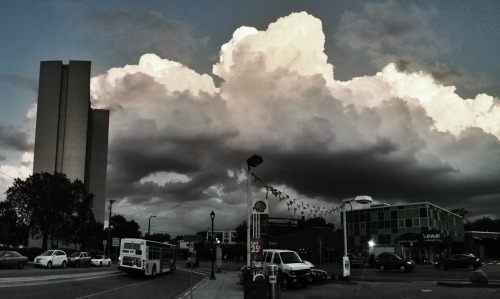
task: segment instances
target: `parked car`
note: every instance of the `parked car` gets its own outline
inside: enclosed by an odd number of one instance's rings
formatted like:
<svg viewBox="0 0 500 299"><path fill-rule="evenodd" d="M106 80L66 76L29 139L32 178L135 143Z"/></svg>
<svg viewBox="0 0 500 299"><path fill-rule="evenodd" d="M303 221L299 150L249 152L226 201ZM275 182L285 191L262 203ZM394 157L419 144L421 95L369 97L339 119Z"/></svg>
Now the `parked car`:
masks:
<svg viewBox="0 0 500 299"><path fill-rule="evenodd" d="M111 266L112 262L110 258L109 258L105 255L95 255L91 260L91 265L98 266Z"/></svg>
<svg viewBox="0 0 500 299"><path fill-rule="evenodd" d="M54 266L59 266L62 268L66 268L68 259L67 260L67 256L65 252L61 250L47 250L40 255L36 257L35 258L34 260L35 266L41 266L50 269Z"/></svg>
<svg viewBox="0 0 500 299"><path fill-rule="evenodd" d="M304 260L304 263L310 267L311 275L313 284L314 283L320 283L326 280L327 278L327 272L323 270L316 268L315 265L308 261Z"/></svg>
<svg viewBox="0 0 500 299"><path fill-rule="evenodd" d="M82 252L76 251L71 254L68 258L68 265L78 267L82 266L89 267L91 263L91 257L90 253L86 252Z"/></svg>
<svg viewBox="0 0 500 299"><path fill-rule="evenodd" d="M312 277L310 267L306 264L303 261L295 251L275 249L265 249L262 263L264 271L267 273L269 265L274 264L278 265L278 278L283 288L287 288L294 287L298 285L307 286L307 284L312 282Z"/></svg>
<svg viewBox="0 0 500 299"><path fill-rule="evenodd" d="M453 255L445 259L440 259L434 263L435 267L441 270L451 269L453 268L458 269L462 268L463 269L467 269L471 271L476 269L482 266L482 262L481 262L480 258L470 253L466 253L464 254L459 254Z"/></svg>
<svg viewBox="0 0 500 299"><path fill-rule="evenodd" d="M187 261L186 262L186 267L190 268L199 267L199 259L196 257L188 257Z"/></svg>
<svg viewBox="0 0 500 299"><path fill-rule="evenodd" d="M395 253L391 252L383 252L378 255L375 261L376 265L381 272L388 270L395 269L399 270L401 272L408 272L415 268L415 264L413 260L407 260L403 259Z"/></svg>
<svg viewBox="0 0 500 299"><path fill-rule="evenodd" d="M16 267L19 269L23 269L25 265L29 264L28 263L28 258L15 251L0 251L0 267Z"/></svg>

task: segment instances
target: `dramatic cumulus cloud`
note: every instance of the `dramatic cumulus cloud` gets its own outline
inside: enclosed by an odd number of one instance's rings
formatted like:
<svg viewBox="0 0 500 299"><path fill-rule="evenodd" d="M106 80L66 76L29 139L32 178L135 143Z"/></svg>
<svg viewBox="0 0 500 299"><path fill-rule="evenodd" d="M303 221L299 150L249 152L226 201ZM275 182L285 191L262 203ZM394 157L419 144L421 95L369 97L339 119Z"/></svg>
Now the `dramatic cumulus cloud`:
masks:
<svg viewBox="0 0 500 299"><path fill-rule="evenodd" d="M382 58L383 44L372 43L373 58L381 67L376 75L356 78L344 82L335 80L333 68L324 52L325 37L321 21L306 13L295 13L279 19L262 32L248 26L235 30L232 39L221 47L219 62L213 66L213 75L201 74L173 60L154 54L144 54L137 64L112 69L91 79L92 107L111 109L109 166L108 171L108 198L118 199L112 210L138 221L144 228L149 214L158 212L154 230L180 234L208 229L210 210L215 210L221 229L233 229L246 218L245 160L256 152L266 161L254 171L262 180L305 202L328 207L338 205L342 198L367 193L380 202L394 203L428 201L445 208L465 208L474 214L500 217L487 208L497 202L500 195L500 186L496 180L500 175L500 107L497 100L483 93L471 100L464 100L457 95L453 86L445 86L426 70L411 71L401 66L401 61L416 57L414 52L425 53L425 59L433 59L432 48L423 44L422 49L406 49L402 56L399 50L407 44L402 36L414 35L417 40L428 33L410 25L420 21L419 12L414 11L415 20L399 20L399 25L365 26L354 19L350 21L351 36L345 36L345 41L364 47L363 38L390 35L389 41L400 49ZM277 200L271 200L271 213L275 216L298 216ZM219 86L214 84L215 76L223 80ZM368 27L374 32L360 32ZM265 196L261 189L255 196ZM373 13L385 13L374 8Z"/></svg>

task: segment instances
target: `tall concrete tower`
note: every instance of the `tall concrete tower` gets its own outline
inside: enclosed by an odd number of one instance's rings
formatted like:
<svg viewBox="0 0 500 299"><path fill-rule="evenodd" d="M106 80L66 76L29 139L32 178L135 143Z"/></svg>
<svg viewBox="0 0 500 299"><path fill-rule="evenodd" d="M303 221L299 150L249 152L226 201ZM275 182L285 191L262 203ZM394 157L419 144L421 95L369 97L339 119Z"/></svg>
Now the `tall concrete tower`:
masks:
<svg viewBox="0 0 500 299"><path fill-rule="evenodd" d="M36 130L33 172L65 173L70 180L80 179L84 183L88 191L94 194L94 213L96 220L104 223L105 215L107 158L108 146L109 118L109 110L90 109L90 79L91 61L70 61L68 65L64 65L61 61L42 61L40 68Z"/></svg>

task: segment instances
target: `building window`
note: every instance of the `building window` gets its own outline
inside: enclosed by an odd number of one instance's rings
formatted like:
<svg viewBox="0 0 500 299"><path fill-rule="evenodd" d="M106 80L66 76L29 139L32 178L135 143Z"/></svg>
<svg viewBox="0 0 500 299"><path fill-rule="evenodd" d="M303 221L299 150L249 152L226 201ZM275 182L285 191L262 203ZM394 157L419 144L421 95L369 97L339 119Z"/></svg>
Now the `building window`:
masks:
<svg viewBox="0 0 500 299"><path fill-rule="evenodd" d="M365 222L361 222L359 225L360 230L365 230L366 228Z"/></svg>
<svg viewBox="0 0 500 299"><path fill-rule="evenodd" d="M405 227L412 227L412 219L405 219Z"/></svg>
<svg viewBox="0 0 500 299"><path fill-rule="evenodd" d="M427 217L427 208L420 208L420 215L421 219L423 217Z"/></svg>
<svg viewBox="0 0 500 299"><path fill-rule="evenodd" d="M420 227L420 219L418 218L414 218L413 221L413 227Z"/></svg>
<svg viewBox="0 0 500 299"><path fill-rule="evenodd" d="M405 227L405 220L403 219L399 219L398 222L398 227L403 228Z"/></svg>

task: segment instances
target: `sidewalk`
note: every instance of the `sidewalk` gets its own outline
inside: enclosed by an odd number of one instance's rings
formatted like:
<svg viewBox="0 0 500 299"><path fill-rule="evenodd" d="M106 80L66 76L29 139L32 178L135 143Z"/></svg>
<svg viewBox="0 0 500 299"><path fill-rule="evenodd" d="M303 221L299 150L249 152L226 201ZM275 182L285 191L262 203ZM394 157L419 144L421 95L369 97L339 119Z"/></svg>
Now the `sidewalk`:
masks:
<svg viewBox="0 0 500 299"><path fill-rule="evenodd" d="M199 299L240 299L244 297L244 288L239 283L238 271L223 271L215 274L216 280L210 280L208 276L193 287L193 291L187 290L186 292L175 299L188 299L192 298Z"/></svg>

